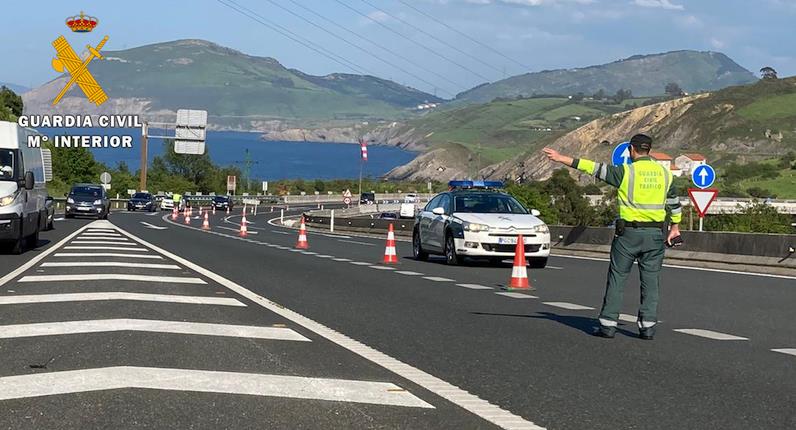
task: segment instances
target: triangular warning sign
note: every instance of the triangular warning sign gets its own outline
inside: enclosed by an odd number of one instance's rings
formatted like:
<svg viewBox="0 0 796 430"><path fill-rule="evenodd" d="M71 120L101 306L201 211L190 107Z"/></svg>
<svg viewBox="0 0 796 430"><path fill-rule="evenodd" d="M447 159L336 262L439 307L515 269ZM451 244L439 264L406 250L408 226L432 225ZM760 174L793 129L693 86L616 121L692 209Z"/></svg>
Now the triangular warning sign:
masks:
<svg viewBox="0 0 796 430"><path fill-rule="evenodd" d="M690 199L695 209L697 210L699 217L704 217L708 209L718 194L718 189L703 189L689 188L688 191Z"/></svg>

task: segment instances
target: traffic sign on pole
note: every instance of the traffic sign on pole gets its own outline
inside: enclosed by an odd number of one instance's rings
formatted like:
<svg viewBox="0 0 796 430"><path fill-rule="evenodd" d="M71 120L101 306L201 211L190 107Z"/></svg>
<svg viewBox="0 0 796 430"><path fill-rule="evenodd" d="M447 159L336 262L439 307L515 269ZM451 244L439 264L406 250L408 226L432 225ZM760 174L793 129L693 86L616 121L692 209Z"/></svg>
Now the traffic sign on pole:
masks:
<svg viewBox="0 0 796 430"><path fill-rule="evenodd" d="M692 170L692 181L698 188L705 189L711 187L714 183L716 178L716 174L714 169L709 165L705 164L701 164Z"/></svg>
<svg viewBox="0 0 796 430"><path fill-rule="evenodd" d="M632 160L630 156L630 142L623 142L616 146L612 153L612 165L618 166L624 164L631 164Z"/></svg>
<svg viewBox="0 0 796 430"><path fill-rule="evenodd" d="M102 184L108 184L110 183L112 178L109 172L103 172L100 176L100 180Z"/></svg>
<svg viewBox="0 0 796 430"><path fill-rule="evenodd" d="M708 209L716 197L719 191L718 189L703 189L689 188L688 191L690 199L700 218L704 217Z"/></svg>

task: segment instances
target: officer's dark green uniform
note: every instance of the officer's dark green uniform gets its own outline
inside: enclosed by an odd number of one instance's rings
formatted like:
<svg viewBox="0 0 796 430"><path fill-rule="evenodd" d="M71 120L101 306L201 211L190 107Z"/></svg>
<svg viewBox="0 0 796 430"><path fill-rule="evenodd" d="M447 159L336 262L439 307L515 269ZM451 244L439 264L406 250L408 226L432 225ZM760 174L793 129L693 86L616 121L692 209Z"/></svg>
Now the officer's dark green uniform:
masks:
<svg viewBox="0 0 796 430"><path fill-rule="evenodd" d="M652 338L657 320L657 308L659 296L659 279L664 253L664 237L663 226L668 216L673 224L679 224L681 220L681 210L678 196L673 188L671 172L648 156L637 157L632 164L615 166L583 159L574 159L572 167L596 177L617 188L620 220L617 221L617 234L612 242L606 291L602 308L599 317L601 336L612 337L617 325L623 298L623 291L626 280L631 271L634 261L638 261L641 284L641 304L638 314L638 325L643 337ZM651 145L651 139L644 135L647 151Z"/></svg>

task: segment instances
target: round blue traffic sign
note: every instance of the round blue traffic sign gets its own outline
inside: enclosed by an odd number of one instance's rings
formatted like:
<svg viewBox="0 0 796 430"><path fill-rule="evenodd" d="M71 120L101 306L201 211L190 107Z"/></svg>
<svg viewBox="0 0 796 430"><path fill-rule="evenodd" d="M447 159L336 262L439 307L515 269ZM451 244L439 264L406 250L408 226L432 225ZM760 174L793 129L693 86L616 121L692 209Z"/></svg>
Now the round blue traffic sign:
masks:
<svg viewBox="0 0 796 430"><path fill-rule="evenodd" d="M691 174L692 181L696 186L703 189L711 187L715 181L716 177L715 170L709 165L705 164L701 164L692 170L692 176Z"/></svg>
<svg viewBox="0 0 796 430"><path fill-rule="evenodd" d="M630 142L623 142L616 146L612 154L612 165L618 166L624 164L631 164L632 160L630 156Z"/></svg>

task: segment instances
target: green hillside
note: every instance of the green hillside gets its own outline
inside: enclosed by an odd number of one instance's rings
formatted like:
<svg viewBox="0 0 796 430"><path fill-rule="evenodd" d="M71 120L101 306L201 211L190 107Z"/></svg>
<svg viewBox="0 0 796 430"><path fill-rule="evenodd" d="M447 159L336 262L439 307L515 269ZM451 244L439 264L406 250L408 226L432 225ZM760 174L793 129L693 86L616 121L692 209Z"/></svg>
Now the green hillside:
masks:
<svg viewBox="0 0 796 430"><path fill-rule="evenodd" d="M203 40L181 40L118 51L105 51L106 61L94 61L91 71L111 98L140 98L153 100L153 109L165 108L171 110L185 106L207 110L218 116L267 116L292 119L329 119L397 117L406 114L407 109L425 101L439 101L435 96L385 80L369 76L339 74L317 77L286 68L273 58L251 56Z"/></svg>
<svg viewBox="0 0 796 430"><path fill-rule="evenodd" d="M666 84L675 83L688 92L695 92L718 89L734 85L751 83L757 80L753 74L736 63L724 54L713 52L685 51L676 51L660 54L635 56L607 64L582 68L552 70L525 74L512 77L493 83L483 85L461 93L456 97L456 101L462 103L479 103L488 102L498 97L531 96L535 94L573 95L580 92L590 95L602 89L607 94L612 94L621 89L630 89L634 95L663 95Z"/></svg>

